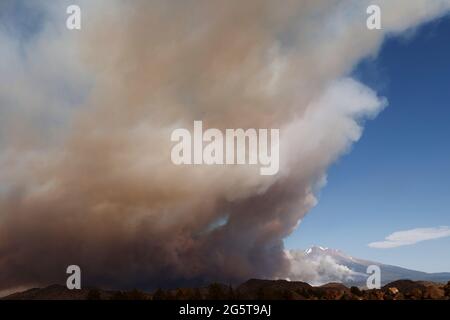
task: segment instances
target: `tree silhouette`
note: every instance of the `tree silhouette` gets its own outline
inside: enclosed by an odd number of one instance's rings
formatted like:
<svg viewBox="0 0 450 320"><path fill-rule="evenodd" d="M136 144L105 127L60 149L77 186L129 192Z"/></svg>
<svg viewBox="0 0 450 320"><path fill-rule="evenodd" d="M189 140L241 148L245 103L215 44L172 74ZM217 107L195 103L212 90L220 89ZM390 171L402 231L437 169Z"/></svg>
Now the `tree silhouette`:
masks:
<svg viewBox="0 0 450 320"><path fill-rule="evenodd" d="M100 291L97 289L93 289L89 290L87 297L87 300L101 300L101 298Z"/></svg>
<svg viewBox="0 0 450 320"><path fill-rule="evenodd" d="M363 293L362 292L358 287L354 286L353 285L350 289L351 293L355 295L360 297L360 295L361 297Z"/></svg>
<svg viewBox="0 0 450 320"><path fill-rule="evenodd" d="M207 300L221 300L226 299L224 290L223 289L221 285L217 283L212 283L208 288Z"/></svg>
<svg viewBox="0 0 450 320"><path fill-rule="evenodd" d="M158 288L154 294L152 299L155 300L167 300L167 295L165 291L159 288Z"/></svg>

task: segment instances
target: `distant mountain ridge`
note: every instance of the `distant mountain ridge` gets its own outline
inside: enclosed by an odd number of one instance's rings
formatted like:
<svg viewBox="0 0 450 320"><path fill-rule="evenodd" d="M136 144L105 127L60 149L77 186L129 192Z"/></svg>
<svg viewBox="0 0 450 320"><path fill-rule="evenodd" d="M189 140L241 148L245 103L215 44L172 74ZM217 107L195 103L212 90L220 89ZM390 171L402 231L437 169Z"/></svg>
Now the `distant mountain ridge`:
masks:
<svg viewBox="0 0 450 320"><path fill-rule="evenodd" d="M306 259L316 259L319 257L330 257L338 264L347 267L355 273L354 280L346 281L342 281L347 285L364 285L367 278L366 270L369 265L376 265L380 267L381 271L381 281L382 285L398 280L405 279L416 281L428 281L446 283L450 280L450 272L434 273L429 273L381 263L357 258L350 256L339 250L318 246L314 246L303 251Z"/></svg>

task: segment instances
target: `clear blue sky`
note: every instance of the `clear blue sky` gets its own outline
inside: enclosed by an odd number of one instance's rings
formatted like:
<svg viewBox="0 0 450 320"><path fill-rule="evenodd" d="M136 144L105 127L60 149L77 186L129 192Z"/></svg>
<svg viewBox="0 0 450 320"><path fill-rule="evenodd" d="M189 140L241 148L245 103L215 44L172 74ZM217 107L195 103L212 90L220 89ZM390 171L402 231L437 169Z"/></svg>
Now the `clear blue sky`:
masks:
<svg viewBox="0 0 450 320"><path fill-rule="evenodd" d="M367 244L374 241L380 241L393 232L421 227L450 226L450 17L446 17L423 26L406 37L388 39L377 57L362 62L354 71L353 75L389 99L389 106L374 120L367 122L362 139L354 145L353 149L329 170L328 185L321 191L319 204L306 217L295 233L286 240L287 248L305 248L314 244L340 249L354 256L425 271L450 271L450 237L422 242L414 245L388 249L369 248Z"/></svg>

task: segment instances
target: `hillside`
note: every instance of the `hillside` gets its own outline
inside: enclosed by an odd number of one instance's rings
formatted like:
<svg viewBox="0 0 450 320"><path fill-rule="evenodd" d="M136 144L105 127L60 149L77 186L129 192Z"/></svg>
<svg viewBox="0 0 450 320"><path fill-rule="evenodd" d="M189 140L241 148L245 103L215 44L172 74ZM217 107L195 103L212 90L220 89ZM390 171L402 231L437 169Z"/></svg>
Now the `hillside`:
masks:
<svg viewBox="0 0 450 320"><path fill-rule="evenodd" d="M232 287L215 283L203 288L180 288L172 290L158 290L152 293L147 293L136 290L130 291L107 291L95 289L70 290L60 285L54 285L44 288L36 288L6 296L0 300L450 300L450 282L445 285L438 283L407 280L399 280L388 284L378 290L361 290L356 287L348 287L339 283L331 283L315 287L303 282L280 280L267 280L251 279L236 287Z"/></svg>

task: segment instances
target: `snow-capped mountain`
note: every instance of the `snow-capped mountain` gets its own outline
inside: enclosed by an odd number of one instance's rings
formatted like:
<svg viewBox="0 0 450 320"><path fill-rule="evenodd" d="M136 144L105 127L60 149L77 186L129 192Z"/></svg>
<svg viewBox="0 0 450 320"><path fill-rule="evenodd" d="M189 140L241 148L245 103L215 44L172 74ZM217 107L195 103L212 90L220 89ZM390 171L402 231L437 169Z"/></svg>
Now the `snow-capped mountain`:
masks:
<svg viewBox="0 0 450 320"><path fill-rule="evenodd" d="M436 273L428 273L385 264L353 257L339 250L316 246L314 246L304 251L290 251L290 257L295 269L294 272L299 277L305 277L311 274L303 272L305 269L314 268L318 270L310 279L303 279L315 282L326 282L331 281L342 282L347 285L364 285L368 276L366 272L368 266L373 265L379 266L381 270L381 283L385 284L396 280L405 279L420 281L446 282L450 280L450 272Z"/></svg>

